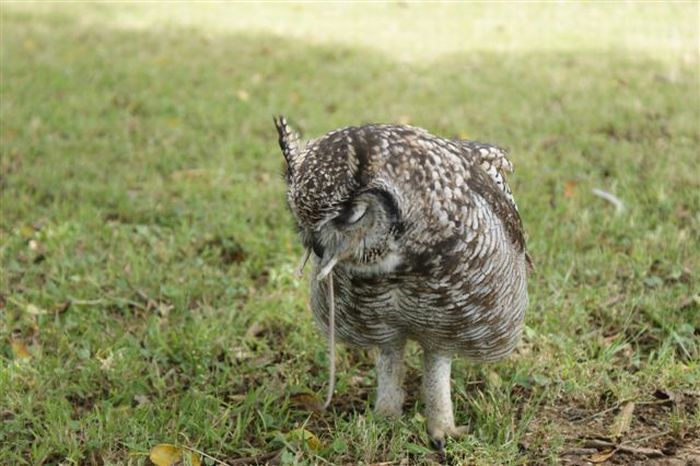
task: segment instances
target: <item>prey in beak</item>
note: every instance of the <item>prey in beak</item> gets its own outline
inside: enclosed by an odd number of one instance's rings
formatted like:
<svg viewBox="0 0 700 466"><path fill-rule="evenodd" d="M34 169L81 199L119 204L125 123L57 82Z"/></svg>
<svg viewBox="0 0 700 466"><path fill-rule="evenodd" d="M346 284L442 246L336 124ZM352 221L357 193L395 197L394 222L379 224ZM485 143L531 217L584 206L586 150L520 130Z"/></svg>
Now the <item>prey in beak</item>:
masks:
<svg viewBox="0 0 700 466"><path fill-rule="evenodd" d="M330 249L328 247L324 252L320 265L320 270L317 276L318 282L326 279L329 291L328 347L330 364L329 371L329 383L326 398L321 408L325 410L329 407L334 393L335 383L335 374L336 370L335 363L335 310L334 287L332 270L339 260L339 254L335 253L329 253ZM304 268L311 254L311 248L306 248L296 272L297 276L302 276Z"/></svg>

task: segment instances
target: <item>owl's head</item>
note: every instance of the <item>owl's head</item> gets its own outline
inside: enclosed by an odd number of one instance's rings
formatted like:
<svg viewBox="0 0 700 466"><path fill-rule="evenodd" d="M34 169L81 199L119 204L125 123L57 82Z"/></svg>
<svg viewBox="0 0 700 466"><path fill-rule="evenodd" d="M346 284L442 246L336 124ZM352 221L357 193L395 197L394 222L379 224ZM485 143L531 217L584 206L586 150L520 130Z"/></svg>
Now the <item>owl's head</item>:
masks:
<svg viewBox="0 0 700 466"><path fill-rule="evenodd" d="M376 177L380 145L374 144L371 135L362 128L351 127L331 132L303 146L298 135L290 127L284 117L274 119L279 135L279 143L286 163L287 201L299 227L302 241L307 251L313 251L320 259L319 278L324 278L338 262L359 272L387 271L394 268L399 260L395 242L403 232L400 209L394 192Z"/></svg>

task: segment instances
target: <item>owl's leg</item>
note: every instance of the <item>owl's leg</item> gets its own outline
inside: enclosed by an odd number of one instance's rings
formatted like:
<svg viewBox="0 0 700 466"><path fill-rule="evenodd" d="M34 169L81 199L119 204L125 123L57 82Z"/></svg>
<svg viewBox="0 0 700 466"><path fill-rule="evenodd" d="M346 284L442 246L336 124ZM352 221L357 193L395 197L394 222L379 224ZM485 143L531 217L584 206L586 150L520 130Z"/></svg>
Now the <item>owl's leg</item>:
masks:
<svg viewBox="0 0 700 466"><path fill-rule="evenodd" d="M451 399L450 378L452 358L451 356L424 350L424 371L422 388L428 432L437 448L441 450L444 446L446 437L459 437L468 431L465 426L455 426Z"/></svg>
<svg viewBox="0 0 700 466"><path fill-rule="evenodd" d="M403 362L405 341L399 341L379 348L376 366L378 383L377 396L374 411L380 415L390 417L399 417L402 413L402 409L405 397L405 392L403 388L405 369Z"/></svg>

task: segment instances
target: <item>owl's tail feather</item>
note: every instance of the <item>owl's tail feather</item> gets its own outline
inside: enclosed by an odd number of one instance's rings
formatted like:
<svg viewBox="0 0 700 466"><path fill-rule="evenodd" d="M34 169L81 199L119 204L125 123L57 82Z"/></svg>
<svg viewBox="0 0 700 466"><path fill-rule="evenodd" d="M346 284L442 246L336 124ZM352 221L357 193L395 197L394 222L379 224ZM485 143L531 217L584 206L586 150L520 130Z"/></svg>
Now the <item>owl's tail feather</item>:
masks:
<svg viewBox="0 0 700 466"><path fill-rule="evenodd" d="M322 408L325 411L330 405L333 396L335 384L335 310L334 293L333 274L329 272L327 276L329 291L329 319L328 324L329 334L328 338L329 352L329 382L326 399Z"/></svg>

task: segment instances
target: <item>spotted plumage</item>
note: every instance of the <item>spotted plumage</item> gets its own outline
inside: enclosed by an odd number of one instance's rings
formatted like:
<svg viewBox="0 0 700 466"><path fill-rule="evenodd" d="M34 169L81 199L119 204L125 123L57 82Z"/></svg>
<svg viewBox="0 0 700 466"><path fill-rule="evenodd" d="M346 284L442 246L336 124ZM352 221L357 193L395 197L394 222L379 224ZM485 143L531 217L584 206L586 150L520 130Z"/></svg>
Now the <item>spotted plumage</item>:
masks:
<svg viewBox="0 0 700 466"><path fill-rule="evenodd" d="M378 348L378 391L375 409L385 415L400 415L403 402L403 350L406 340L418 341L424 351L423 395L429 432L439 445L447 435L459 435L464 430L454 425L449 384L451 356L462 355L476 361L493 361L510 354L520 337L527 300L527 256L521 219L504 173L513 170L504 150L492 145L435 136L420 128L392 125L368 125L335 130L304 145L282 117L276 120L281 148L286 160L287 201L300 229L302 244L312 252L311 306L314 315L323 330L328 332L328 281L321 278L332 273L335 301L335 333L341 341L353 345Z"/></svg>

